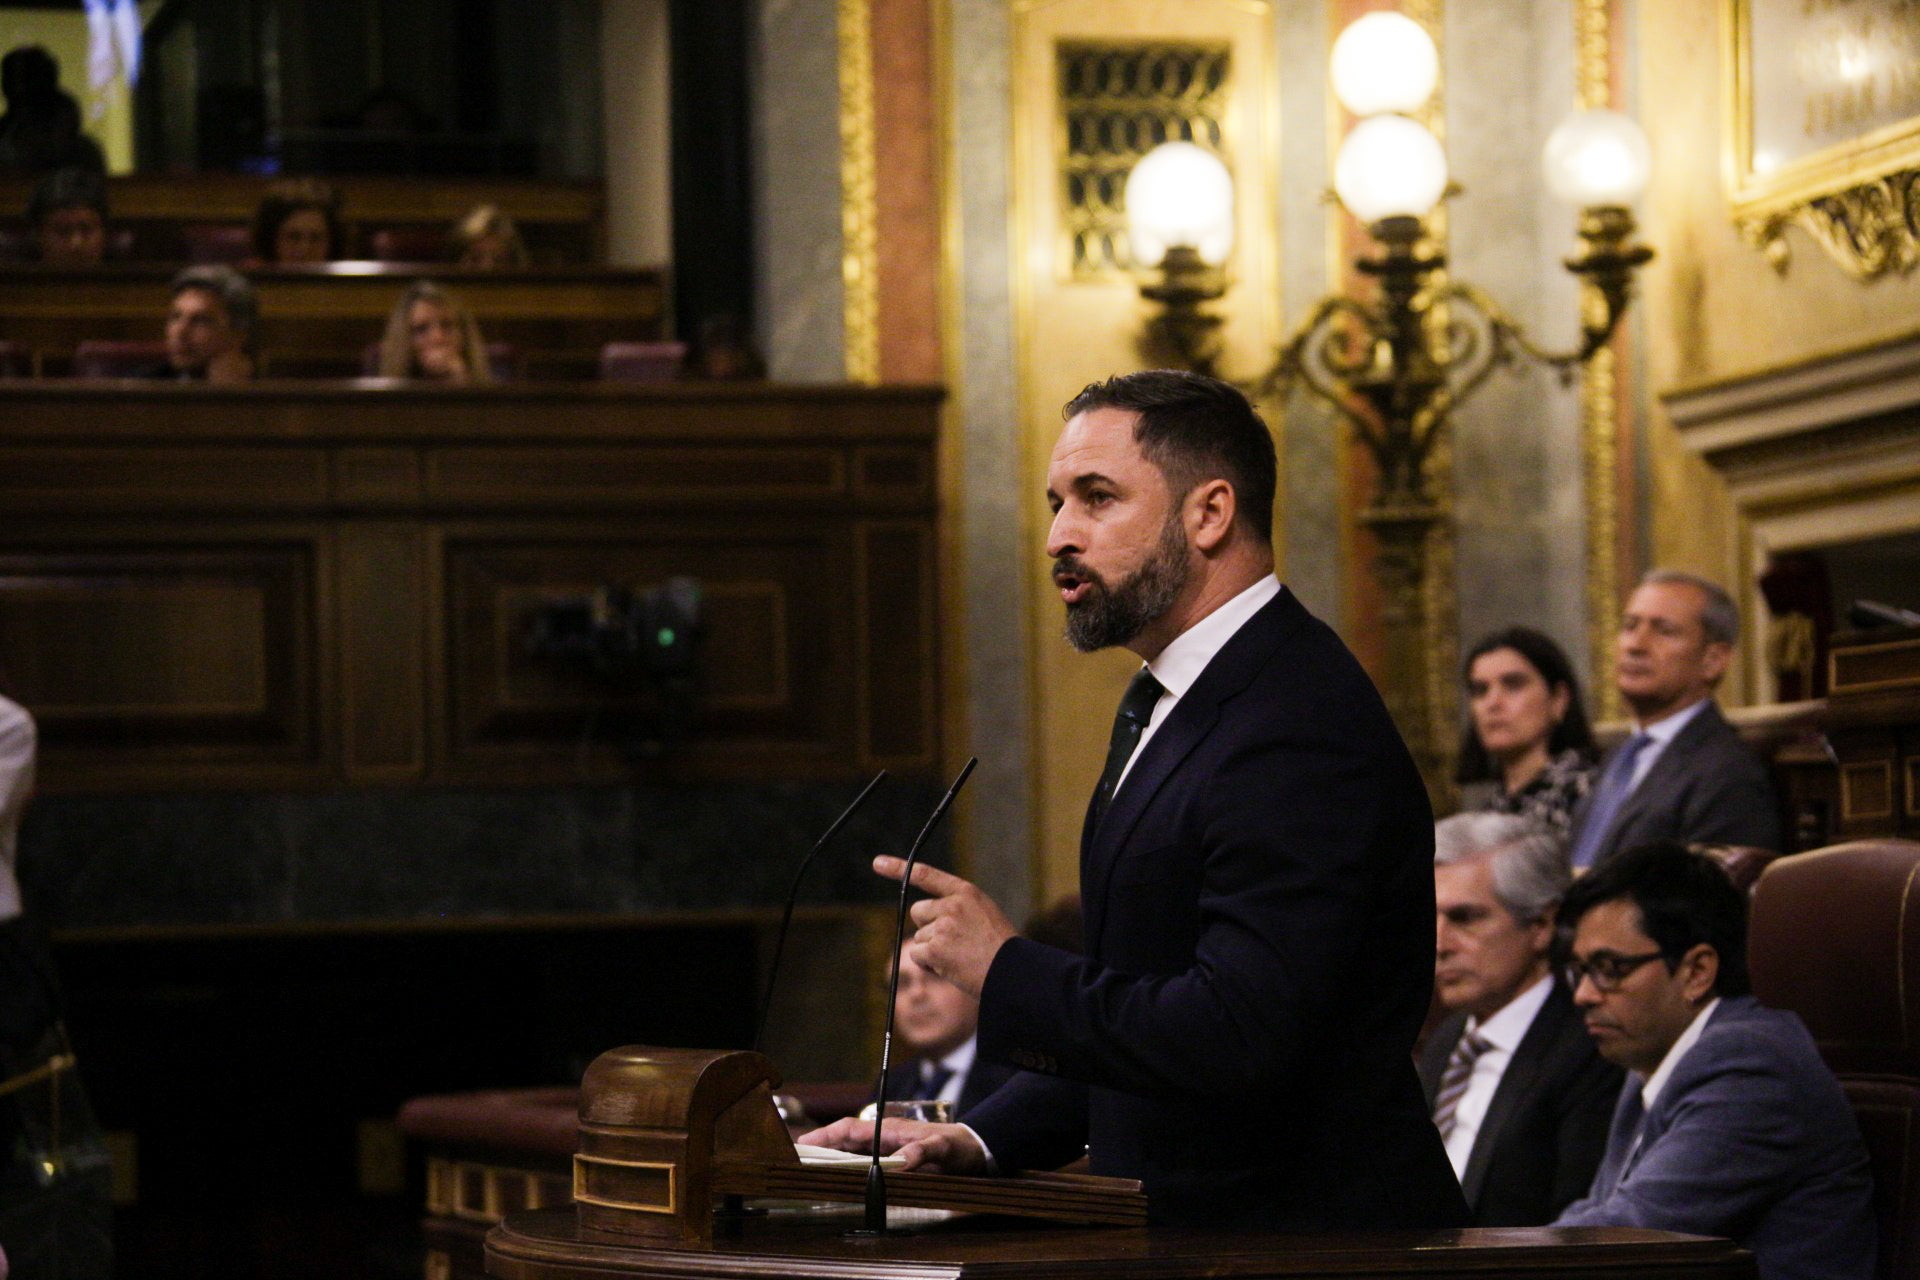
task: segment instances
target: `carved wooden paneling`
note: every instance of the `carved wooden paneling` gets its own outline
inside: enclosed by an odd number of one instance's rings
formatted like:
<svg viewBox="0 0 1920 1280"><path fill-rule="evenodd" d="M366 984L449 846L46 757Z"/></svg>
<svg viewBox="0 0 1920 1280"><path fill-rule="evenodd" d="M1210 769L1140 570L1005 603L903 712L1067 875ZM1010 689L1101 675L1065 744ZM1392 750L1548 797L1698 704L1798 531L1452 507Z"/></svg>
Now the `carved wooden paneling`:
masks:
<svg viewBox="0 0 1920 1280"><path fill-rule="evenodd" d="M640 591L680 574L701 582L704 627L702 721L685 750L700 771L735 776L763 771L772 757L846 760L852 754L854 686L851 577L846 530L817 519L778 527L581 530L566 542L532 534L502 542L450 538L445 549L449 719L448 769L460 776L498 766L547 766L559 777L624 770L623 752L649 733L660 708L645 680L609 680L583 663L534 655L526 644L535 613L546 605L585 596L602 584Z"/></svg>
<svg viewBox="0 0 1920 1280"><path fill-rule="evenodd" d="M876 765L927 772L937 763L933 390L750 387L391 390L294 383L225 389L20 383L0 424L0 509L24 518L0 521L0 664L46 728L45 789L614 782L635 775L635 752L658 720L650 686L608 683L585 666L529 653L529 618L542 605L607 586L638 592L678 575L700 581L706 620L701 717L691 739L643 767L686 779L850 778Z"/></svg>
<svg viewBox="0 0 1920 1280"><path fill-rule="evenodd" d="M933 756L937 709L932 686L918 673L936 668L932 532L922 524L901 521L865 523L859 531L862 686L862 751L869 764L894 766L928 760Z"/></svg>
<svg viewBox="0 0 1920 1280"><path fill-rule="evenodd" d="M0 548L0 651L19 696L39 717L44 759L55 773L63 760L86 760L105 767L108 779L159 755L279 778L320 762L318 688L314 643L316 572L312 543L267 541L242 546L162 545L157 541L35 553Z"/></svg>

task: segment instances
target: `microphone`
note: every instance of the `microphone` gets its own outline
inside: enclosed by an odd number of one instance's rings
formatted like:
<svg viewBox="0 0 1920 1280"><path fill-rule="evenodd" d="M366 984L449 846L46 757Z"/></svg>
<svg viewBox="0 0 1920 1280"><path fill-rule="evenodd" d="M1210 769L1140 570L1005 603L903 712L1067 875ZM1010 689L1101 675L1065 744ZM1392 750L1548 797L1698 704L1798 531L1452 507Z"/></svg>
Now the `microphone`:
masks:
<svg viewBox="0 0 1920 1280"><path fill-rule="evenodd" d="M786 942L803 877L817 856L865 801L888 773L882 768L824 832L802 860L793 878L784 911L768 976L766 992L757 1022L752 1047L756 1053L761 1050Z"/></svg>
<svg viewBox="0 0 1920 1280"><path fill-rule="evenodd" d="M912 872L923 845L943 816L978 763L977 757L970 757L927 821L908 853L902 875L896 922L896 932L881 1061L875 1095L871 1159L865 1191L864 1227L855 1234L866 1236L883 1235L886 1230L886 1198L884 1174L880 1164L880 1139L886 1101L886 1089L899 980L898 956L903 942Z"/></svg>

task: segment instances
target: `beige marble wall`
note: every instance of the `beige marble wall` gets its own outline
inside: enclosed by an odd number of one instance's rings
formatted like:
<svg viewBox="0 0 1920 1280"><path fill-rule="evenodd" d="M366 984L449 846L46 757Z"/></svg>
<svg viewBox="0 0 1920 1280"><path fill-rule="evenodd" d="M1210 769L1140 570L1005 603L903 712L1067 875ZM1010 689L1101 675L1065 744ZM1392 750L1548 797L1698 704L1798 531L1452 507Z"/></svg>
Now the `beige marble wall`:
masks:
<svg viewBox="0 0 1920 1280"><path fill-rule="evenodd" d="M772 378L794 382L845 381L838 76L837 9L835 0L759 0L755 7L752 52L755 137L753 146L758 332Z"/></svg>

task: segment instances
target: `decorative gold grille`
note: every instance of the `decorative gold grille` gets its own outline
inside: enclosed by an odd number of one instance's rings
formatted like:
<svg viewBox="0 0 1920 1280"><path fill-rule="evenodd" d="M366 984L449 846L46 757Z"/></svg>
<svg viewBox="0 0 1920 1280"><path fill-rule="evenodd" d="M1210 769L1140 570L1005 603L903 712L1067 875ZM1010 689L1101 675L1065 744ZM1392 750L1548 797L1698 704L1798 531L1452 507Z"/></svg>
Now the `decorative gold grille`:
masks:
<svg viewBox="0 0 1920 1280"><path fill-rule="evenodd" d="M1225 157L1224 128L1231 69L1231 50L1228 44L1061 41L1056 50L1061 128L1059 166L1063 197L1064 260L1074 280L1094 280L1127 273L1132 267L1126 232L1124 185L1130 169L1147 151L1167 140L1192 141Z"/></svg>

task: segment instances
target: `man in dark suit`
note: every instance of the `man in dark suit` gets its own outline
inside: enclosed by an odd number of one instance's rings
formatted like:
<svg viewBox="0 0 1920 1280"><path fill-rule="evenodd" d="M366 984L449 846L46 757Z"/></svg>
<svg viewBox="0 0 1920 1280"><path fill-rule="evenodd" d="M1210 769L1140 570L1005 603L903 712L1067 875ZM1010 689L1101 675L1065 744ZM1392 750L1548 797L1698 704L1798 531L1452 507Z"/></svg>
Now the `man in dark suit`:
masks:
<svg viewBox="0 0 1920 1280"><path fill-rule="evenodd" d="M914 962L904 948L898 958L899 975L895 1007L895 1033L908 1055L889 1070L886 1093L889 1100L949 1101L955 1117L963 1118L983 1099L1017 1073L1012 1066L980 1057L977 1052L978 1000Z"/></svg>
<svg viewBox="0 0 1920 1280"><path fill-rule="evenodd" d="M1437 1126L1478 1226L1543 1225L1585 1192L1599 1163L1622 1077L1620 1069L1598 1056L1565 987L1549 972L1554 912L1570 880L1564 843L1556 835L1517 815L1477 812L1444 818L1435 828L1436 990L1450 1015L1429 1038L1420 1057L1420 1073Z"/></svg>
<svg viewBox="0 0 1920 1280"><path fill-rule="evenodd" d="M882 1137L916 1165L956 1170L1051 1168L1087 1152L1093 1172L1142 1179L1152 1222L1292 1229L1459 1225L1466 1211L1422 1099L1410 1052L1430 997L1431 819L1422 783L1371 682L1345 647L1274 579L1270 530L1276 467L1270 434L1241 393L1214 378L1152 371L1093 384L1071 403L1048 470L1049 556L1077 649L1124 646L1143 659L1114 726L1107 766L1089 807L1081 843L1085 957L1018 937L1001 910L972 884L935 868L917 867L913 959L981 997L980 1053L1029 1069L973 1111L967 1126L892 1126ZM865 1137L849 1128L814 1138L859 1147ZM875 869L897 877L900 860L880 858Z"/></svg>
<svg viewBox="0 0 1920 1280"><path fill-rule="evenodd" d="M1627 850L1576 883L1563 901L1558 926L1573 935L1566 978L1601 1054L1631 1072L1612 1121L1606 1153L1587 1196L1566 1209L1555 1225L1639 1227L1729 1237L1754 1255L1760 1280L1867 1280L1875 1274L1876 1228L1868 1157L1851 1108L1798 1017L1759 1005L1749 992L1746 963L1746 899L1714 861L1671 842Z"/></svg>
<svg viewBox="0 0 1920 1280"><path fill-rule="evenodd" d="M1657 840L1782 848L1777 802L1764 766L1715 707L1711 694L1731 663L1739 627L1738 608L1723 589L1704 578L1658 569L1646 575L1627 602L1616 643L1616 683L1634 718L1635 732L1606 758L1599 780L1573 816L1572 831L1573 865L1584 869L1620 850Z"/></svg>

